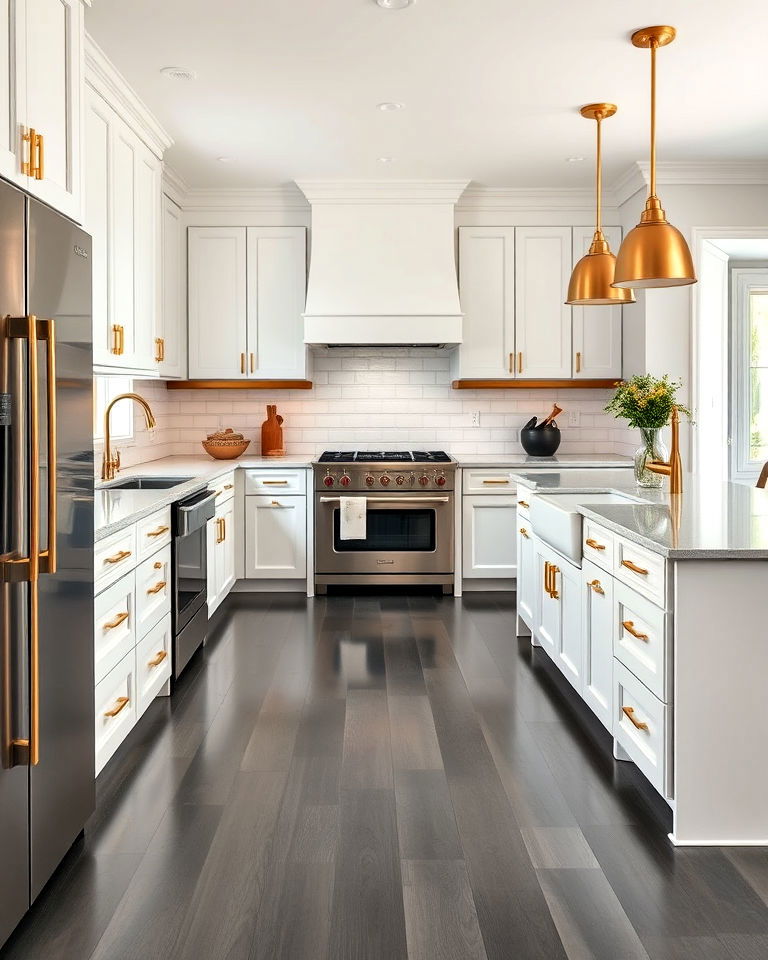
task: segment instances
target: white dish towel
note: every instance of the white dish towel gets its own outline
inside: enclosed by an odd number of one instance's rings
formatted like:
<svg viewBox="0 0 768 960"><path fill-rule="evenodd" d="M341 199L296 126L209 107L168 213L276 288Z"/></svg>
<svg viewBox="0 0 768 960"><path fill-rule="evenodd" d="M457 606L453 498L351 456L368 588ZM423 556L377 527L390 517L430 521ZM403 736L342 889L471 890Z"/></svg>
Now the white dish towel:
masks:
<svg viewBox="0 0 768 960"><path fill-rule="evenodd" d="M366 512L367 506L365 497L345 497L341 496L340 501L341 520L340 525L340 540L360 540L366 538Z"/></svg>

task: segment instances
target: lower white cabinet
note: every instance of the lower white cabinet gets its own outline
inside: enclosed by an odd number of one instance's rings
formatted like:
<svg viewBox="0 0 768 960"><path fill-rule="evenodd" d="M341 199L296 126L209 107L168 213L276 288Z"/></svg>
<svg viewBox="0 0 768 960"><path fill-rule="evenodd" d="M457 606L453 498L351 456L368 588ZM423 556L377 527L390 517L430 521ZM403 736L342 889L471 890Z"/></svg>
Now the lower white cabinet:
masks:
<svg viewBox="0 0 768 960"><path fill-rule="evenodd" d="M538 607L535 631L537 637L552 659L572 685L580 692L582 688L582 587L581 570L560 556L540 541L536 539L534 548L535 558L535 579L538 596Z"/></svg>
<svg viewBox="0 0 768 960"><path fill-rule="evenodd" d="M162 620L158 622L136 646L136 691L138 716L142 715L164 685L170 679L173 635L171 616L169 612Z"/></svg>
<svg viewBox="0 0 768 960"><path fill-rule="evenodd" d="M473 495L463 497L463 529L462 533L463 551L463 577L468 578L514 578L517 571L517 516L516 501L513 495Z"/></svg>
<svg viewBox="0 0 768 960"><path fill-rule="evenodd" d="M536 561L532 529L529 522L518 514L518 520L520 524L517 534L517 588L516 599L518 616L532 629L535 623L537 607L536 576Z"/></svg>
<svg viewBox="0 0 768 960"><path fill-rule="evenodd" d="M235 499L231 497L218 505L213 519L209 521L207 530L208 588L207 600L209 617L213 614L230 592L235 581L235 545L236 541L235 520Z"/></svg>
<svg viewBox="0 0 768 960"><path fill-rule="evenodd" d="M136 723L137 717L135 648L132 648L95 688L95 771L97 775L103 768Z"/></svg>
<svg viewBox="0 0 768 960"><path fill-rule="evenodd" d="M611 731L613 698L613 647L614 579L585 558L582 568L582 576L584 588L583 609L584 613L582 631L584 660L582 697L607 729Z"/></svg>
<svg viewBox="0 0 768 960"><path fill-rule="evenodd" d="M305 579L307 574L306 498L302 495L291 495L261 496L251 495L245 497L245 577L257 579Z"/></svg>

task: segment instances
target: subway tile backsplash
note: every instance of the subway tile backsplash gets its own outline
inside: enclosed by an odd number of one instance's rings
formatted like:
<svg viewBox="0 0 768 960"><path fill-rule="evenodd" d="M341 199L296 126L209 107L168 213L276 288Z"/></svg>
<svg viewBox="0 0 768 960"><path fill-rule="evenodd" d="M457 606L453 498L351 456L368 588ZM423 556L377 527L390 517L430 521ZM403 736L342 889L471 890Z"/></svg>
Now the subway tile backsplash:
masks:
<svg viewBox="0 0 768 960"><path fill-rule="evenodd" d="M559 452L632 454L638 443L631 433L603 410L611 391L599 390L540 390L458 391L451 388L448 351L426 348L341 348L315 352L312 357L312 391L281 391L273 395L265 391L167 391L163 382L135 380L134 389L148 400L159 424L151 437L137 416L135 441L121 450L123 464L127 466L170 455L201 454L200 441L211 431L230 426L252 439L249 453L260 453L260 431L268 403L276 403L284 421L284 439L289 454L312 457L325 449L392 448L444 448L454 455L499 455L521 452L517 431L531 416L547 416L555 399L565 410L558 420L564 437ZM568 426L571 411L579 413L579 426ZM472 413L480 411L480 427L472 427Z"/></svg>

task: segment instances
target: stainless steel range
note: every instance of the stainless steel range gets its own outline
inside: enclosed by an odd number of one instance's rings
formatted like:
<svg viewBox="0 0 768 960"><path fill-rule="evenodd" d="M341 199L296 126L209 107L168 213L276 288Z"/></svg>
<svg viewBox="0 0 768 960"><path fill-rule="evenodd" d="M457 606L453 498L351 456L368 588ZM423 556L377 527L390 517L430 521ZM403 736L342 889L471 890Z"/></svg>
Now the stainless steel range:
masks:
<svg viewBox="0 0 768 960"><path fill-rule="evenodd" d="M454 580L454 501L456 461L443 451L371 451L343 452L327 451L314 464L315 512L315 592L324 593L329 585L416 584L441 585L444 593L451 593ZM366 498L365 538L350 540L341 538L341 505L343 497Z"/></svg>

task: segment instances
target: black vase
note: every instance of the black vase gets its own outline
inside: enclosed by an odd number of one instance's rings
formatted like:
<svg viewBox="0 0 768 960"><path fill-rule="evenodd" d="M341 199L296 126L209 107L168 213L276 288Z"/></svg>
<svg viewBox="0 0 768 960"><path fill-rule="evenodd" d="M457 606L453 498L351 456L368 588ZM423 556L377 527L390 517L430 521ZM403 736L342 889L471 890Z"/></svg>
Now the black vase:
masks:
<svg viewBox="0 0 768 960"><path fill-rule="evenodd" d="M550 424L542 428L536 428L520 429L520 441L524 449L529 456L540 457L546 457L553 456L559 447L561 440L561 432L557 426Z"/></svg>

